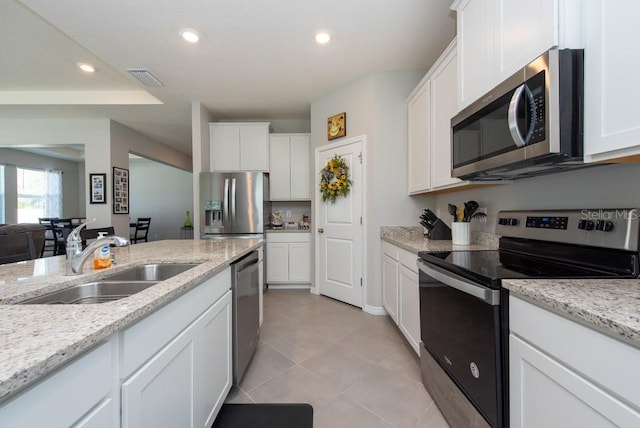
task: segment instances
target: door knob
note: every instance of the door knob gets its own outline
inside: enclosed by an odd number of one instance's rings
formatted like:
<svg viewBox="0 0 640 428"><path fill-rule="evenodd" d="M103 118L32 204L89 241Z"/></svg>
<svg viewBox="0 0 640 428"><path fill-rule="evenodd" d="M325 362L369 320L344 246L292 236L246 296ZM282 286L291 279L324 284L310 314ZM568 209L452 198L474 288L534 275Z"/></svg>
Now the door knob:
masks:
<svg viewBox="0 0 640 428"><path fill-rule="evenodd" d="M322 228L318 228L318 233L321 233L321 235L324 231L324 229Z"/></svg>

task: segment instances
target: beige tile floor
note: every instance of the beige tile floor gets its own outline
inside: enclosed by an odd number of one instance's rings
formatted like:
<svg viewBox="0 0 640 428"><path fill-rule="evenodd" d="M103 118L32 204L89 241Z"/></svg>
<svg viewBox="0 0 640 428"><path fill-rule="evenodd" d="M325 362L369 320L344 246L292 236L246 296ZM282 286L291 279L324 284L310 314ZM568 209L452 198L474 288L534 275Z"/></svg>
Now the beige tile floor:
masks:
<svg viewBox="0 0 640 428"><path fill-rule="evenodd" d="M419 359L395 325L387 316L373 316L349 305L321 296L315 296L304 290L269 290L264 297L264 322L261 332L261 340L255 355L239 387L233 387L226 402L241 403L265 403L298 402L310 403L314 409L314 428L357 428L361 427L432 428L449 427L420 381Z"/></svg>

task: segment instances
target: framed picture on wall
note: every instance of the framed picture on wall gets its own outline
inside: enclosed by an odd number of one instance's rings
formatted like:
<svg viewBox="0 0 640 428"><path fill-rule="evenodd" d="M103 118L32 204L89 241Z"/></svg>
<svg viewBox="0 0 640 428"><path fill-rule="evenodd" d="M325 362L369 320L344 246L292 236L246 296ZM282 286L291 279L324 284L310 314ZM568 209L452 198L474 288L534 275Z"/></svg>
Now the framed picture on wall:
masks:
<svg viewBox="0 0 640 428"><path fill-rule="evenodd" d="M113 214L129 214L129 170L117 167L113 167Z"/></svg>
<svg viewBox="0 0 640 428"><path fill-rule="evenodd" d="M100 173L96 174L90 173L90 204L106 204L106 173Z"/></svg>
<svg viewBox="0 0 640 428"><path fill-rule="evenodd" d="M346 111L335 115L328 118L327 133L327 139L330 140L346 136Z"/></svg>

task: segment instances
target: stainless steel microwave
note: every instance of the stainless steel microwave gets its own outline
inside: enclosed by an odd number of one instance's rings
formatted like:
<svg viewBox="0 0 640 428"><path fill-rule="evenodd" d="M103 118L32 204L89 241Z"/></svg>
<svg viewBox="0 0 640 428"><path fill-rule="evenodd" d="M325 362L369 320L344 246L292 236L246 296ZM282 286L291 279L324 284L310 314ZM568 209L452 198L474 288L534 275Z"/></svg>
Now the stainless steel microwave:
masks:
<svg viewBox="0 0 640 428"><path fill-rule="evenodd" d="M583 147L583 50L549 50L510 77L480 99L463 110L451 120L452 134L452 176L474 181L523 178L556 171L585 166L582 161Z"/></svg>

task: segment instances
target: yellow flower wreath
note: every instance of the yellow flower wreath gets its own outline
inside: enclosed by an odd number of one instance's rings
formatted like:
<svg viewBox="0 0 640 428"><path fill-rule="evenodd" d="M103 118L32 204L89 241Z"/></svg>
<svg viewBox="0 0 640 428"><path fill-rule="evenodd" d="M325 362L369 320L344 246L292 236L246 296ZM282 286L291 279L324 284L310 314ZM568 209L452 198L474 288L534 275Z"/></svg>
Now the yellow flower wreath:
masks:
<svg viewBox="0 0 640 428"><path fill-rule="evenodd" d="M352 182L349 177L349 167L343 159L336 154L332 159L328 161L326 166L321 170L320 189L322 196L322 202L330 201L333 205L339 195L345 197L349 194Z"/></svg>

